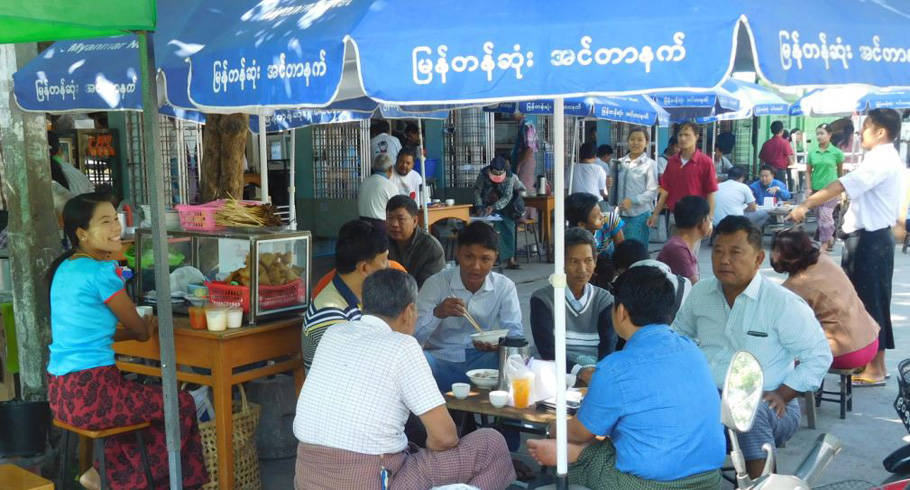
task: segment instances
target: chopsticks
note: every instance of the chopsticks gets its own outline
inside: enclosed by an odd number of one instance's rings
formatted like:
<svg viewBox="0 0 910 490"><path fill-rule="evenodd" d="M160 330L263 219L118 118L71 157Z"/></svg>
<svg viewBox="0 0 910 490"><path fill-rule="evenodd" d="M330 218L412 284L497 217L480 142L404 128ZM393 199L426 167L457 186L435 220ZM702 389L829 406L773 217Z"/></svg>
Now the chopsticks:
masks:
<svg viewBox="0 0 910 490"><path fill-rule="evenodd" d="M465 306L464 312L462 316L468 320L468 321L473 327L477 332L484 332L484 330L479 324L472 316L469 312ZM450 293L448 297L453 298L459 299L454 293Z"/></svg>
<svg viewBox="0 0 910 490"><path fill-rule="evenodd" d="M484 331L479 325L476 321L467 310L466 308L463 316L464 316L478 332L484 332Z"/></svg>

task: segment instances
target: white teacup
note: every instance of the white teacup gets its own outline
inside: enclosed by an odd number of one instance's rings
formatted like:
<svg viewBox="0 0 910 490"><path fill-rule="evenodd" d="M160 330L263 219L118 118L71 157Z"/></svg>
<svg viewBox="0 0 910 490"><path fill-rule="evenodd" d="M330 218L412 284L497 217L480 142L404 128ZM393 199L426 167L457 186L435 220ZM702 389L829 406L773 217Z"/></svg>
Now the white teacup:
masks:
<svg viewBox="0 0 910 490"><path fill-rule="evenodd" d="M470 384L466 383L452 383L452 391L454 395L457 399L463 399L467 398L470 392Z"/></svg>
<svg viewBox="0 0 910 490"><path fill-rule="evenodd" d="M445 205L448 206L454 206L455 204L455 200L453 199L446 199L445 201Z"/></svg>
<svg viewBox="0 0 910 490"><path fill-rule="evenodd" d="M491 404L496 408L501 408L505 406L509 400L509 392L500 390L496 390L489 393L489 399Z"/></svg>

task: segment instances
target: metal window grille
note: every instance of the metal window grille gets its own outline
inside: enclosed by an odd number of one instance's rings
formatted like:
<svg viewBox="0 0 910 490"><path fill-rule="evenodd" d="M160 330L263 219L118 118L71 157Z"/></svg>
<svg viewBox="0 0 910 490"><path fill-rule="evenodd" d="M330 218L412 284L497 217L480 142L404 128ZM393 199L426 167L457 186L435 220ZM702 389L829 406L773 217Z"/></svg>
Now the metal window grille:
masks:
<svg viewBox="0 0 910 490"><path fill-rule="evenodd" d="M538 151L536 155L537 163L536 175L546 175L547 181L552 183L554 178L553 171L555 161L554 146L554 132L553 117L548 115L537 115ZM577 160L578 150L581 143L579 132L583 130L583 121L575 117L565 117L564 121L565 149L565 158L566 170L564 174L565 179L569 179L569 165Z"/></svg>
<svg viewBox="0 0 910 490"><path fill-rule="evenodd" d="M171 205L191 202L196 199L200 176L199 169L202 153L202 125L159 115L158 119L160 136L159 149L162 157L165 198ZM142 136L142 122L141 113L129 112L126 116L126 141L127 147L126 158L127 174L132 192L131 201L140 204L149 204L149 190L147 174L144 165L144 142Z"/></svg>
<svg viewBox="0 0 910 490"><path fill-rule="evenodd" d="M357 199L362 180L370 174L370 153L369 120L351 123L313 126L314 194L317 198Z"/></svg>
<svg viewBox="0 0 910 490"><path fill-rule="evenodd" d="M484 112L480 107L452 111L447 122L447 128L444 147L444 160L446 164L448 186L456 188L467 188L472 187L480 171L492 158L494 154L493 121L493 113Z"/></svg>
<svg viewBox="0 0 910 490"><path fill-rule="evenodd" d="M733 154L733 163L736 165L747 165L751 171L753 170L755 155L755 149L752 143L753 133L753 117L745 119L734 121L733 126L733 132L735 136L735 142Z"/></svg>

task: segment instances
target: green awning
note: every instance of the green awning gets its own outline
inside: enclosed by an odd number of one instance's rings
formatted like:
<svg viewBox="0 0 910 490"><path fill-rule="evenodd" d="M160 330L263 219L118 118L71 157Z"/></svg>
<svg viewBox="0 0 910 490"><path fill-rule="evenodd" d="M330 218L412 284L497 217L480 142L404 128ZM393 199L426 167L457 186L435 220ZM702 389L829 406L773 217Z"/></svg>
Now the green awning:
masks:
<svg viewBox="0 0 910 490"><path fill-rule="evenodd" d="M156 13L155 0L0 0L0 43L18 43L113 36L122 34L126 31L154 30L156 23Z"/></svg>

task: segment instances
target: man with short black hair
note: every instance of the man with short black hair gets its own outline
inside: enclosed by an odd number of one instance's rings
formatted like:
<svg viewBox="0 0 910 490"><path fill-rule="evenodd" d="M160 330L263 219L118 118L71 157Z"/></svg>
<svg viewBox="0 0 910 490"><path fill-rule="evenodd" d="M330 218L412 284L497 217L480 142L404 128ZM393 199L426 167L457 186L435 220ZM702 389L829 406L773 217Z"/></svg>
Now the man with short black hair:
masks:
<svg viewBox="0 0 910 490"><path fill-rule="evenodd" d="M784 127L782 121L773 121L770 128L773 136L763 144L759 154L759 158L761 162L772 167L774 178L781 182L788 181L787 175L789 166L795 164L795 155L791 144L783 137Z"/></svg>
<svg viewBox="0 0 910 490"><path fill-rule="evenodd" d="M725 439L720 420L720 400L708 363L694 342L674 332L668 324L672 316L674 289L663 272L653 267L632 267L616 280L612 321L618 335L627 340L624 348L607 356L598 363L587 393L575 418L567 421L569 471L568 482L596 490L635 488L718 488L722 479L719 470L725 458ZM527 441L530 454L542 465L553 466L556 462L556 440L549 439ZM671 419L673 423L654 423ZM554 434L552 423L548 433Z"/></svg>
<svg viewBox="0 0 910 490"><path fill-rule="evenodd" d="M371 273L388 267L388 239L383 231L363 220L353 220L344 224L339 231L335 252L335 264L337 272L332 281L311 302L304 317L303 342L303 355L304 365L308 369L312 362L323 334L328 327L340 323L361 319L360 301L363 282Z"/></svg>
<svg viewBox="0 0 910 490"><path fill-rule="evenodd" d="M399 193L398 189L390 180L395 162L387 153L380 153L375 156L372 163L372 174L361 183L358 199L358 211L360 218L373 224L385 232L385 210L388 200Z"/></svg>
<svg viewBox="0 0 910 490"><path fill-rule="evenodd" d="M420 187L423 182L421 174L414 170L416 158L414 152L409 146L399 151L394 170L392 173L390 180L398 189L400 194L404 195L415 201L419 201L420 191Z"/></svg>
<svg viewBox="0 0 910 490"><path fill-rule="evenodd" d="M746 173L741 167L733 166L727 172L727 180L719 184L715 200L716 204L713 222L715 226L724 218L729 215L748 217L760 229L768 219L767 211L758 209L752 189L744 183Z"/></svg>
<svg viewBox="0 0 910 490"><path fill-rule="evenodd" d="M608 196L607 181L608 171L606 171L597 164L595 154L596 148L593 142L586 142L581 147L579 151L579 162L574 165L572 172L571 189L572 193L583 192L593 195L598 198L599 201L604 199Z"/></svg>
<svg viewBox="0 0 910 490"><path fill-rule="evenodd" d="M676 233L664 245L656 259L668 265L673 273L686 277L694 284L699 280L697 251L699 243L705 238L710 236L712 231L712 221L708 201L698 196L686 196L678 201L674 210L674 216L676 224Z"/></svg>
<svg viewBox="0 0 910 490"><path fill-rule="evenodd" d="M597 165L601 167L609 178L612 174L612 163L614 150L610 144L603 144L598 146L596 151Z"/></svg>
<svg viewBox="0 0 910 490"><path fill-rule="evenodd" d="M862 163L853 171L832 182L823 189L816 192L805 202L792 210L788 218L800 223L808 211L846 192L851 201L844 217L843 232L847 234L842 261L842 265L869 313L879 324L879 353L864 369L862 375L853 377L854 386L881 386L886 383L885 350L894 348L890 306L894 263L894 238L891 229L905 210L901 209L903 201L902 186L906 185L903 163L892 142L900 135L901 115L893 109L872 109L867 115L862 127L862 146L866 151Z"/></svg>
<svg viewBox="0 0 910 490"><path fill-rule="evenodd" d="M649 227L655 227L657 223L659 214L666 208L673 212L678 201L686 196L700 196L708 202L709 208L709 215L713 216L714 206L714 196L717 190L717 178L712 158L700 151L697 147L698 136L700 132L699 126L692 122L686 122L680 125L676 137L678 142L679 152L669 158L667 165L660 179L659 197L653 212L648 221Z"/></svg>
<svg viewBox="0 0 910 490"><path fill-rule="evenodd" d="M566 313L565 317L567 369L576 374L586 367L593 367L597 361L615 350L617 338L611 320L612 295L605 290L589 283L595 269L597 252L593 235L582 227L572 227L565 231ZM552 285L548 285L533 292L530 301L530 322L535 344L542 360L555 360L554 337L554 314L553 310L554 292Z"/></svg>
<svg viewBox="0 0 910 490"><path fill-rule="evenodd" d="M403 195L397 195L390 199L386 208L386 222L389 239L389 259L401 263L404 267L417 281L418 287L422 287L425 280L445 267L445 253L439 241L418 225L418 208L413 199Z"/></svg>
<svg viewBox="0 0 910 490"><path fill-rule="evenodd" d="M391 128L387 120L375 120L371 122L371 130L372 136L370 141L371 151L371 158L375 158L377 155L384 154L388 155L393 163L397 160L398 154L402 147L400 140L396 137L389 134Z"/></svg>
<svg viewBox="0 0 910 490"><path fill-rule="evenodd" d="M508 329L510 335L523 335L520 307L515 284L504 275L491 271L497 257L499 239L492 227L482 222L473 222L462 229L457 238L457 267L443 270L427 279L419 294L418 303L419 317L415 336L424 348L428 360L441 391L449 391L453 382L468 382L466 372L472 368L498 368L497 345L471 343L470 335L476 331L464 316L467 311L485 329Z"/></svg>
<svg viewBox="0 0 910 490"><path fill-rule="evenodd" d="M772 198L779 202L791 200L793 194L787 189L787 184L782 181L775 178L775 169L768 165L764 165L760 170L758 179L751 184L750 188L757 203L763 206L765 205L765 199Z"/></svg>
<svg viewBox="0 0 910 490"><path fill-rule="evenodd" d="M759 273L764 257L761 231L743 216L727 216L718 225L712 256L714 277L705 279L696 284L676 316L672 328L696 341L710 364L717 390L722 389L730 360L736 351L747 350L757 358L764 372L764 402L760 406L751 430L738 436L750 476L756 478L761 473L764 462L763 444L778 445L792 437L799 425L800 411L797 398L800 393L815 391L820 385L832 361L831 351L823 331L812 310L801 298Z"/></svg>
<svg viewBox="0 0 910 490"><path fill-rule="evenodd" d="M300 490L314 488L335 489L372 488L384 477L392 483L388 488L406 490L463 482L481 488L504 489L515 477L508 450L502 435L492 429L480 429L459 440L456 428L413 333L417 317L417 285L412 278L400 271L384 270L371 275L363 283L363 318L328 328L298 399L293 429L299 441L295 477L295 489ZM427 433L426 448L414 453L408 452L404 426L411 412L419 417Z"/></svg>

